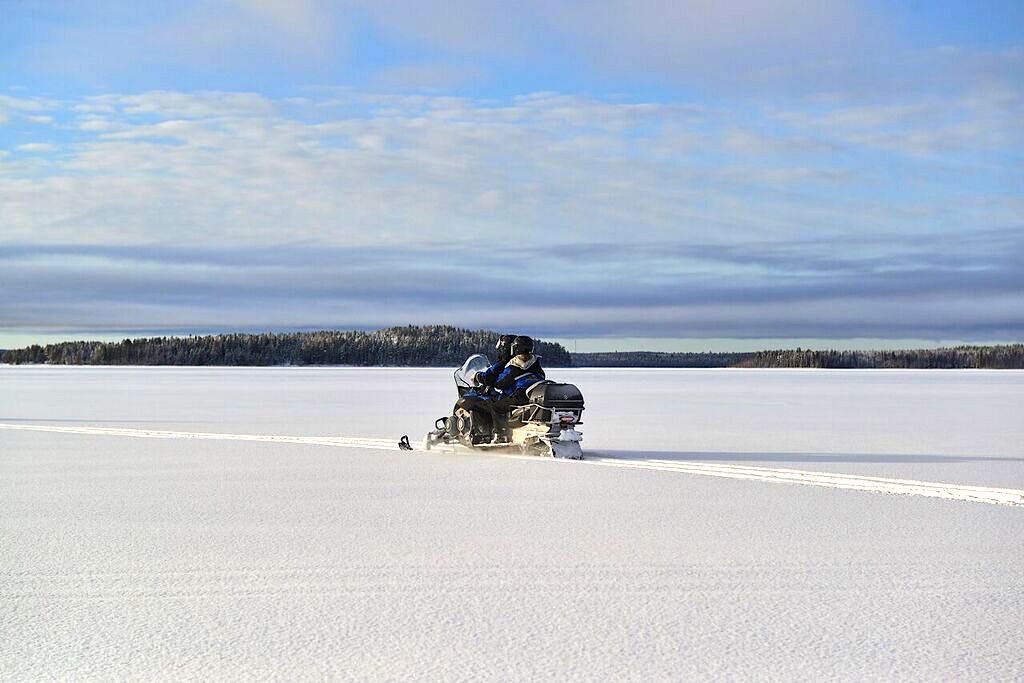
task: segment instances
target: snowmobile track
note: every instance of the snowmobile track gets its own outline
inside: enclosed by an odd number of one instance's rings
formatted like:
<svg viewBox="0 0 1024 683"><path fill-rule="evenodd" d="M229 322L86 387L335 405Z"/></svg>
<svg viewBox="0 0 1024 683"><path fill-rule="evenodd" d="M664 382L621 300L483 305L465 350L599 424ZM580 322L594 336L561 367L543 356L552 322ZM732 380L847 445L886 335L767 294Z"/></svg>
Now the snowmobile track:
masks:
<svg viewBox="0 0 1024 683"><path fill-rule="evenodd" d="M865 476L791 469L660 459L630 459L601 457L600 452L590 451L581 462L587 465L639 469L774 483L785 483L841 489L930 497L1020 507L1024 507L1024 490ZM398 451L397 439L309 436L265 435L130 429L124 428L0 423L0 430L10 430L139 438L235 441L313 445L374 450ZM561 459L494 451L484 453L437 444L428 452L441 454L464 453L541 462L566 462ZM413 444L413 452L428 454L420 444Z"/></svg>

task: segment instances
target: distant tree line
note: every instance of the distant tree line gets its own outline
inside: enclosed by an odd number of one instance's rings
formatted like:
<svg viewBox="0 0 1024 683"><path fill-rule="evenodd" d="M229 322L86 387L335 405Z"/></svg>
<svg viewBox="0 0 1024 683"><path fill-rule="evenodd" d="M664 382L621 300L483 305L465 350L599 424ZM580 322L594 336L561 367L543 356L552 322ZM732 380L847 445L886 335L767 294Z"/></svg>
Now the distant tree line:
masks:
<svg viewBox="0 0 1024 683"><path fill-rule="evenodd" d="M833 350L817 351L799 349L758 352L738 365L743 367L810 368L837 368L842 369L871 368L956 369L984 368L989 369L1024 369L1024 343L992 346L960 346L948 348L913 350L859 351L837 351Z"/></svg>
<svg viewBox="0 0 1024 683"><path fill-rule="evenodd" d="M118 342L63 342L44 346L36 345L0 353L0 362L12 364L117 365L257 366L288 365L433 366L458 366L472 353L482 353L494 360L498 332L479 330L474 331L448 326L405 326L372 331L333 331L245 334L128 339ZM537 352L547 367L565 367L571 364L570 353L558 343L538 341Z"/></svg>
<svg viewBox="0 0 1024 683"><path fill-rule="evenodd" d="M872 368L945 369L985 368L990 369L1024 369L1024 344L972 346L917 350L857 351L815 350L804 349L733 353L678 353L644 352L583 353L573 354L573 365L581 367L660 367L699 368L722 367L773 368L822 368L845 369Z"/></svg>
<svg viewBox="0 0 1024 683"><path fill-rule="evenodd" d="M118 342L65 342L0 352L0 362L11 364L120 365L262 366L281 365L430 366L455 367L473 353L482 353L493 359L498 332L435 325L394 327L370 332L329 330L310 332L244 334L128 339ZM801 349L718 353L616 352L571 354L559 343L539 341L537 351L547 367L624 367L691 368L739 367L758 368L877 368L951 369L960 368L1024 369L1024 344L969 346L920 350L848 351Z"/></svg>

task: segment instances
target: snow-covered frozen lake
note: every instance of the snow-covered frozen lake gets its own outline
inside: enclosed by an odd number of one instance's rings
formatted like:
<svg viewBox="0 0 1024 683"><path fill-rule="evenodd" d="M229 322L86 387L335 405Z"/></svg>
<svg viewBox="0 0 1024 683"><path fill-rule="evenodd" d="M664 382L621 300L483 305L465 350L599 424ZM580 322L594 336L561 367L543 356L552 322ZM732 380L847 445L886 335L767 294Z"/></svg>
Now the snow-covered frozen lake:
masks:
<svg viewBox="0 0 1024 683"><path fill-rule="evenodd" d="M455 399L450 370L323 368L80 368L0 366L0 676L5 679L493 678L835 678L1020 679L1024 671L1024 371L551 370L549 377L576 382L585 394L585 461L383 450L403 434L419 437Z"/></svg>

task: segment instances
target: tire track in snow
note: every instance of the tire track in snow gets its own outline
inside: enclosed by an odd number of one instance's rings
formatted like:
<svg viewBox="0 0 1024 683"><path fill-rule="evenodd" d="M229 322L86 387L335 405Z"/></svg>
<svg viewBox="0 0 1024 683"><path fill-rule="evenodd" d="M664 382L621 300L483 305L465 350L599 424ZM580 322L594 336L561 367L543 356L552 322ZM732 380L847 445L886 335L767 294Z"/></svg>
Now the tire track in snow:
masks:
<svg viewBox="0 0 1024 683"><path fill-rule="evenodd" d="M671 460L625 460L610 458L587 459L588 463L619 467L626 467L693 474L716 477L782 483L790 483L842 489L913 495L1024 507L1024 490L865 476L813 471Z"/></svg>
<svg viewBox="0 0 1024 683"><path fill-rule="evenodd" d="M139 438L208 440L306 444L345 447L395 450L397 440L387 439L306 436L262 435L171 431L104 427L33 425L0 423L0 429L111 436L123 436Z"/></svg>
<svg viewBox="0 0 1024 683"><path fill-rule="evenodd" d="M734 479L781 483L939 498L1024 507L1024 490L865 476L791 469L660 459L628 459L604 457L596 453L583 460L580 464L599 466L651 470ZM339 437L270 435L190 432L104 427L37 425L0 423L0 430L11 430L142 438L235 441L299 444L395 451L398 442L391 439ZM573 462L540 457L491 451L488 456L543 462ZM458 451L451 447L434 447L436 452L453 453ZM417 444L414 450L424 452Z"/></svg>

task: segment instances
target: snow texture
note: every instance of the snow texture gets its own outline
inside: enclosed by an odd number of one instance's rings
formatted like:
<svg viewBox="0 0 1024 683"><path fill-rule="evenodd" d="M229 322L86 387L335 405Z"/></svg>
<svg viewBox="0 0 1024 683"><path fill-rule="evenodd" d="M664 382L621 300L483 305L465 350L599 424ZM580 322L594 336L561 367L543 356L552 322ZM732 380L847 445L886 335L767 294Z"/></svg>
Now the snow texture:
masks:
<svg viewBox="0 0 1024 683"><path fill-rule="evenodd" d="M320 678L854 678L1011 679L1024 677L1024 652L1019 644L1024 608L1024 510L1016 498L1024 487L1024 372L901 371L569 370L551 374L578 383L586 396L584 462L528 457L397 450L397 437L408 432L414 443L454 399L450 371L419 369L290 368L254 369L4 367L0 372L0 671L4 679L91 678L175 679Z"/></svg>

